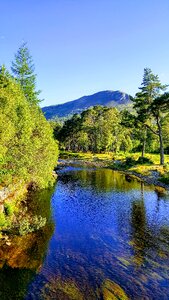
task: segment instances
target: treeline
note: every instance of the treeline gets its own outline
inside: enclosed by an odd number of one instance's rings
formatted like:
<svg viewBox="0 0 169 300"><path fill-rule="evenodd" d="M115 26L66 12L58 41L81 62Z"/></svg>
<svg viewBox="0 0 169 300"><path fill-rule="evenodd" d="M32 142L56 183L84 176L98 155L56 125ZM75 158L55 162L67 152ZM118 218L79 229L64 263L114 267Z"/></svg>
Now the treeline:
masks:
<svg viewBox="0 0 169 300"><path fill-rule="evenodd" d="M91 108L81 113L80 115L76 114L70 119L62 123L54 120L50 121L54 129L55 138L59 140L61 150L64 150L76 152L80 151L85 152L89 151L97 153L112 151L116 153L119 151L129 152L141 151L143 158L146 151L151 152L160 153L160 163L164 165L164 152L169 154L169 94L165 92L167 85L162 85L157 75L154 75L149 68L144 69L143 81L140 88L140 91L132 98L133 104L132 112L129 112L127 109L120 112L116 108L112 108L97 106Z"/></svg>
<svg viewBox="0 0 169 300"><path fill-rule="evenodd" d="M109 108L100 106L96 106L81 113L81 115L75 115L69 120L68 120L61 126L53 124L55 126L54 130L55 136L60 142L60 148L63 150L78 152L79 151L83 151L85 152L90 151L96 153L111 151L116 152L122 149L125 151L129 151L132 147L131 143L131 139L129 137L129 128L122 128L120 123L121 119L121 115L116 108Z"/></svg>
<svg viewBox="0 0 169 300"><path fill-rule="evenodd" d="M53 138L53 131L50 125L46 120L39 106L39 91L36 91L36 76L34 73L34 65L30 54L26 44L23 44L19 49L12 64L11 73L8 72L4 66L1 67L0 72L0 182L1 186L6 186L19 182L36 185L37 187L42 188L47 187L53 180L52 171L56 165L58 154L58 147L57 143Z"/></svg>

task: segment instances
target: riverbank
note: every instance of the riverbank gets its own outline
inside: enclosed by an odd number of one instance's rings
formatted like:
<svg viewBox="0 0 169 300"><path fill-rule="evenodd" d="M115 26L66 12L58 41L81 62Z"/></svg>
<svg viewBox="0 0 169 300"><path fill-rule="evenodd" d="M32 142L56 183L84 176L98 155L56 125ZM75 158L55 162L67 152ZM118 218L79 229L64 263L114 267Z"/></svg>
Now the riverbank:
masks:
<svg viewBox="0 0 169 300"><path fill-rule="evenodd" d="M39 193L45 193L46 191L53 190L57 179L57 175L54 170L52 173L53 180L53 184L43 189L38 188L38 186L33 182L28 184L21 180L16 183L11 184L7 186L0 186L0 240L5 240L7 235L24 235L28 233L33 232L46 225L46 218L39 213L35 214L33 212L33 206L29 204L31 203L30 199L34 197Z"/></svg>
<svg viewBox="0 0 169 300"><path fill-rule="evenodd" d="M159 182L158 175L154 174L148 175L146 176L139 173L132 171L128 171L128 170L126 171L120 171L121 173L126 174L128 180L129 180L133 178L148 184L150 185L154 185L159 192L163 193L163 190L165 190L169 191L169 185L164 183L160 181ZM160 188L162 189L159 189Z"/></svg>
<svg viewBox="0 0 169 300"><path fill-rule="evenodd" d="M142 164L138 163L140 153L130 154L130 156L126 159L123 154L119 154L114 157L112 153L104 154L78 153L73 153L65 152L61 154L60 159L58 163L58 168L61 168L65 166L79 166L87 168L110 168L125 174L129 179L134 178L147 184L153 185L162 189L169 191L169 183L168 179L169 169L169 157L167 154L166 156L167 165L162 166L157 163L158 155L152 154L147 156L147 164Z"/></svg>
<svg viewBox="0 0 169 300"><path fill-rule="evenodd" d="M165 179L167 178L168 170L169 169L164 166L163 166L155 164L150 165L142 164L144 165L137 164L137 162L133 165L129 165L124 162L120 162L116 163L116 162L109 166L109 167L114 170L120 171L128 176L128 178L134 178L147 184L153 185L159 188L169 191L169 185L168 181L166 184Z"/></svg>

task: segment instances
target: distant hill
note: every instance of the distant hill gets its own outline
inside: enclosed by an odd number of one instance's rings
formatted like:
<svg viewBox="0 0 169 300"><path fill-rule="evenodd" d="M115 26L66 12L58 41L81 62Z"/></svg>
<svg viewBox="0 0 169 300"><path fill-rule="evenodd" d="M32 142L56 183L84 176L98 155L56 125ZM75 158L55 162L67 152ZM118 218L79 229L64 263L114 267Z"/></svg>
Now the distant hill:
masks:
<svg viewBox="0 0 169 300"><path fill-rule="evenodd" d="M108 90L106 91L102 91L88 96L84 96L78 99L71 101L67 102L63 104L49 106L42 108L43 113L44 112L45 116L47 119L51 119L57 117L67 117L68 115L72 115L76 113L80 113L90 107L97 105L108 106L106 107L126 106L130 104L131 103L130 96L127 94L120 91L112 91Z"/></svg>

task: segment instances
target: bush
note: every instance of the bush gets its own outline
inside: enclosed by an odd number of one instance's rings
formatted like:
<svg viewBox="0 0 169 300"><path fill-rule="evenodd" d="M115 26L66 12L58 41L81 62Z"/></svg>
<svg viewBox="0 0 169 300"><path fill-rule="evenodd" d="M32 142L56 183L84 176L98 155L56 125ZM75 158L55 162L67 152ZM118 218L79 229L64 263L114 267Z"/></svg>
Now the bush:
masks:
<svg viewBox="0 0 169 300"><path fill-rule="evenodd" d="M127 157L126 160L126 165L130 167L135 165L136 163L136 161L131 157Z"/></svg>
<svg viewBox="0 0 169 300"><path fill-rule="evenodd" d="M138 164L149 164L149 165L153 164L152 160L148 159L150 158L144 157L139 157L137 161Z"/></svg>
<svg viewBox="0 0 169 300"><path fill-rule="evenodd" d="M19 227L19 234L21 235L25 235L32 232L37 230L44 226L45 226L46 222L46 218L44 218L41 216L33 216L32 219L31 219L27 217L23 220L20 222Z"/></svg>
<svg viewBox="0 0 169 300"><path fill-rule="evenodd" d="M14 211L14 204L10 203L5 203L4 207L5 209L5 214L8 216L12 216L12 215Z"/></svg>
<svg viewBox="0 0 169 300"><path fill-rule="evenodd" d="M166 184L169 184L169 173L167 173L163 175L160 179L160 181Z"/></svg>

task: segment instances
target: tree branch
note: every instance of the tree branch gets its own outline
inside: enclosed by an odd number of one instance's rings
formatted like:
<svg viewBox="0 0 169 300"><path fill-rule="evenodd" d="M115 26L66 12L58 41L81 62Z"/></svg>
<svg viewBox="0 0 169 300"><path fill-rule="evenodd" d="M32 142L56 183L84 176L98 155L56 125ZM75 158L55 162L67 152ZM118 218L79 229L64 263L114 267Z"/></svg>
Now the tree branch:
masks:
<svg viewBox="0 0 169 300"><path fill-rule="evenodd" d="M158 131L156 131L153 129L147 124L145 124L146 127L156 135L159 135Z"/></svg>

